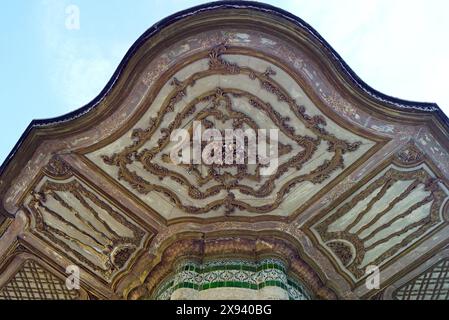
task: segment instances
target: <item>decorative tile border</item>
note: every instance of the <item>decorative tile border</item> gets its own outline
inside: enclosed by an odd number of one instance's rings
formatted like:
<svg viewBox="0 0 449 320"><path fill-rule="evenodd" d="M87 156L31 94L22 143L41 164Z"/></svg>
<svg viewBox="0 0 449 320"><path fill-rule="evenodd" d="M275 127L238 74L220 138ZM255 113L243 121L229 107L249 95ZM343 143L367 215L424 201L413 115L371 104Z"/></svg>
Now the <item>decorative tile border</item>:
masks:
<svg viewBox="0 0 449 320"><path fill-rule="evenodd" d="M303 254L298 248L297 244L284 239L280 233L279 238L274 236L270 230L269 235L250 233L246 236L243 235L223 238L216 234L210 232L205 240L203 232L191 233L184 238L173 241L167 240L158 244L162 251L154 251L160 255L160 262L153 266L143 274L141 283L129 288L126 294L126 299L156 299L163 288L170 280L174 281L173 286L178 284L175 280L175 276L182 267L182 263L196 265L201 264L216 265L222 260L232 262L225 265L239 263L235 261L243 261L242 266L249 266L260 265L262 258L258 259L253 257L272 257L279 265L284 267L288 276L284 278L283 283L288 285L288 278L293 282L297 282L310 299L319 299L332 300L340 297L321 280L324 275L319 276L305 261L299 257ZM223 299L238 291L248 299L257 296L276 299L288 299L290 294L283 289L276 287L259 290L231 288L220 288L215 291L199 291L192 289L184 289L176 291L173 295L168 294L167 298L180 299L197 297L206 299L215 292ZM201 279L191 283L202 284Z"/></svg>
<svg viewBox="0 0 449 320"><path fill-rule="evenodd" d="M266 287L276 287L281 288L287 292L290 300L310 300L311 298L303 286L292 279L289 279L286 274L286 269L284 265L280 260L274 259L264 259L257 263L245 260L218 260L201 263L193 261L184 261L178 264L175 273L167 278L159 287L153 296L154 299L161 300L169 300L173 293L177 290L183 288L193 289L199 291L220 288L240 288L252 290L260 290Z"/></svg>

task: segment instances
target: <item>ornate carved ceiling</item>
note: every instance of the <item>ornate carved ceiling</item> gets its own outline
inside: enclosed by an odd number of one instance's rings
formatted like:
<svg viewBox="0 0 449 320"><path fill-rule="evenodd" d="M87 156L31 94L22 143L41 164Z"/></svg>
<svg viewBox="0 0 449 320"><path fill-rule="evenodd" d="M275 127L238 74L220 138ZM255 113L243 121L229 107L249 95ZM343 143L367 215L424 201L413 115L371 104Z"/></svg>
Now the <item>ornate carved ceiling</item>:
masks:
<svg viewBox="0 0 449 320"><path fill-rule="evenodd" d="M288 216L298 214L315 195L319 195L328 184L348 171L354 162L372 153L381 137L354 132L326 117L304 92L292 76L271 61L256 57L258 52L250 50L228 50L225 44L218 44L206 52L202 52L169 71L170 78L154 94L155 98L151 101L137 123L122 136L109 143L102 141L99 149L89 150L86 156L90 161L140 199L154 211L168 221L182 217L220 217L224 215L241 216ZM192 132L192 124L196 121L206 128L225 129L278 129L280 133L278 142L280 158L276 172L268 176L261 175L261 165L222 165L192 164L178 165L170 160L170 151L174 143L169 140L175 130L182 128Z"/></svg>
<svg viewBox="0 0 449 320"><path fill-rule="evenodd" d="M317 241L317 245L323 248L326 252L331 254L340 267L348 274L353 282L363 278L367 266L372 265L381 266L397 257L405 250L445 226L448 221L447 202L449 191L445 185L441 183L427 163L421 159L422 155L416 154L412 157L408 157L415 149L414 145L409 145L377 170L373 172L326 209L331 211L311 219L317 223L310 222L308 230Z"/></svg>
<svg viewBox="0 0 449 320"><path fill-rule="evenodd" d="M11 295L8 283L26 280L32 272L58 284L69 264L81 267L82 291L75 297L60 289L55 297L74 298L139 298L152 295L158 283L168 277L177 258L187 254L201 260L216 256L237 256L259 261L269 253L280 257L316 298L415 298L422 295L444 297L445 283L438 291L411 293L422 279L417 276L404 285L404 280L440 253L448 243L449 155L449 122L436 105L402 101L378 93L362 82L317 33L301 20L283 11L262 4L221 2L191 9L168 18L146 32L130 50L104 91L89 105L61 118L33 122L1 169L0 189L3 218L0 228L0 286L0 297ZM173 164L169 155L173 144L169 137L176 129L185 129L192 134L194 122L223 132L227 129L278 129L279 163L273 175L261 175L261 164ZM370 291L364 284L366 268L369 264L380 267L381 287ZM53 294L44 290L43 298ZM435 260L435 268L444 268Z"/></svg>

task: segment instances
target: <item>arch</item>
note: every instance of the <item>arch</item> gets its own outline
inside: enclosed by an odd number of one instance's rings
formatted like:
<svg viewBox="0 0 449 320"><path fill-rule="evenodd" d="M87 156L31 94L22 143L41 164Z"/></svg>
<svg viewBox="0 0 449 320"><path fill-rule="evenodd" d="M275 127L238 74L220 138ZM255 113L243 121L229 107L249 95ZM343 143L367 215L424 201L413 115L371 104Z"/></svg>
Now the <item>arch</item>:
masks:
<svg viewBox="0 0 449 320"><path fill-rule="evenodd" d="M178 265L184 261L196 261L202 263L216 259L243 259L249 261L261 261L265 259L277 259L283 262L288 276L304 286L304 290L310 294L312 299L337 299L337 295L315 270L305 261L296 244L284 236L277 235L242 233L235 232L228 236L216 234L189 233L179 234L161 244L157 254L157 258L152 260L152 264L143 272L144 276L143 281L140 285L134 285L125 291L125 299L138 299L154 297L155 292L168 276L172 275Z"/></svg>
<svg viewBox="0 0 449 320"><path fill-rule="evenodd" d="M175 14L159 22L142 35L130 49L104 90L90 104L59 118L33 121L0 169L0 215L13 218L24 211L36 220L36 211L50 209L42 220L63 217L70 222L75 215L84 225L82 232L73 232L70 237L57 228L49 230L33 223L17 230L5 223L0 225L0 233L7 229L8 237L28 239L32 248L48 248L48 252L61 251L66 260L82 266L89 272L89 285L108 292L105 297L123 296L132 299L152 297L158 285L172 273L180 258L193 259L202 263L218 258L245 259L256 263L267 258L280 259L285 264L288 275L303 284L312 297L326 299L363 297L372 294L363 284L363 259L382 264L382 284L402 275L408 266L426 258L440 248L449 228L440 216L447 219L449 164L448 119L435 104L405 101L380 94L360 80L333 49L304 21L284 11L265 4L243 1L221 1L198 6ZM161 150L171 129L187 126L203 110L219 120L239 114L232 129L242 123L252 128L269 123L284 135L280 143L284 158L278 175L261 182L247 171L218 176L204 169L213 184L205 186L191 177L192 168L180 167L170 171ZM383 234L358 239L344 221L359 221L361 232L367 230L383 216L399 221L411 212L416 219L402 224L403 230L385 222ZM98 235L98 243L88 240L97 257L91 262L82 246L86 231ZM372 206L395 199L393 204L377 215ZM395 206L404 196L411 209ZM107 228L113 225L122 231L118 237ZM412 178L416 180L403 192L398 190ZM64 191L69 201L61 201L56 193ZM404 238L398 243L388 241L399 234ZM85 188L84 194L69 190ZM106 238L101 230L113 234ZM51 214L53 208L62 214ZM157 161L150 163L157 152ZM56 183L60 190L51 190Z"/></svg>

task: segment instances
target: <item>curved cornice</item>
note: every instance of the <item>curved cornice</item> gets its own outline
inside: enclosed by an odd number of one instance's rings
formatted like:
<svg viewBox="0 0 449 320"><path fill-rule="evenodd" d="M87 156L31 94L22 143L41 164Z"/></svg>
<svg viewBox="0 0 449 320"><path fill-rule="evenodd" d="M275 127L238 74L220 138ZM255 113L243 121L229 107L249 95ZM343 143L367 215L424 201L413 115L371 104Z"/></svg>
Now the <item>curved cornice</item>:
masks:
<svg viewBox="0 0 449 320"><path fill-rule="evenodd" d="M294 240L283 234L272 233L268 235L261 233L248 232L244 235L238 230L225 235L218 233L181 233L172 238L168 239L159 246L157 252L152 261L141 273L138 280L132 283L124 292L125 299L139 299L145 295L150 295L167 275L171 273L175 264L186 257L195 258L201 261L206 257L229 258L245 258L251 260L256 260L262 257L276 257L285 262L288 267L288 273L301 280L310 293L317 299L335 300L339 298L331 282L322 275L318 274L315 270L318 270L312 261L307 261L300 245Z"/></svg>
<svg viewBox="0 0 449 320"><path fill-rule="evenodd" d="M373 102L387 107L394 111L413 114L419 113L429 115L439 124L445 135L449 137L449 119L435 103L429 103L408 101L392 97L377 91L361 80L333 48L308 24L301 19L286 11L267 4L249 1L218 1L201 5L176 13L161 20L148 29L130 48L103 90L91 102L80 108L65 115L49 119L35 120L31 122L1 166L0 171L0 177L7 181L6 174L14 159L25 150L29 154L35 150L40 141L40 137L45 136L49 128L63 128L70 122L84 117L91 116L115 87L130 61L136 54L139 49L151 39L176 22L201 13L210 12L226 9L233 10L249 10L270 16L278 21L291 24L307 35L311 42L315 43L319 48L337 68L346 81L355 89ZM0 194L4 194L5 184L3 180L0 184ZM20 168L24 163L13 166Z"/></svg>

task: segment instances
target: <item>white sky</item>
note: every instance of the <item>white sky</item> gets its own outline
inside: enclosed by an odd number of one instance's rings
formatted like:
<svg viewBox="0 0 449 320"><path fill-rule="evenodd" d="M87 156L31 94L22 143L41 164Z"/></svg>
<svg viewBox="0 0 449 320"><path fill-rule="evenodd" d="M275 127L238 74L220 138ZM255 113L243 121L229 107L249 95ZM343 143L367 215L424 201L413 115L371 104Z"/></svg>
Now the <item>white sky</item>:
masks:
<svg viewBox="0 0 449 320"><path fill-rule="evenodd" d="M447 79L449 72L449 1L441 0L426 1L412 0L369 0L365 1L345 0L332 1L320 0L310 1L283 1L283 7L304 19L322 35L360 77L372 87L386 94L409 100L435 102L449 114L449 87Z"/></svg>

